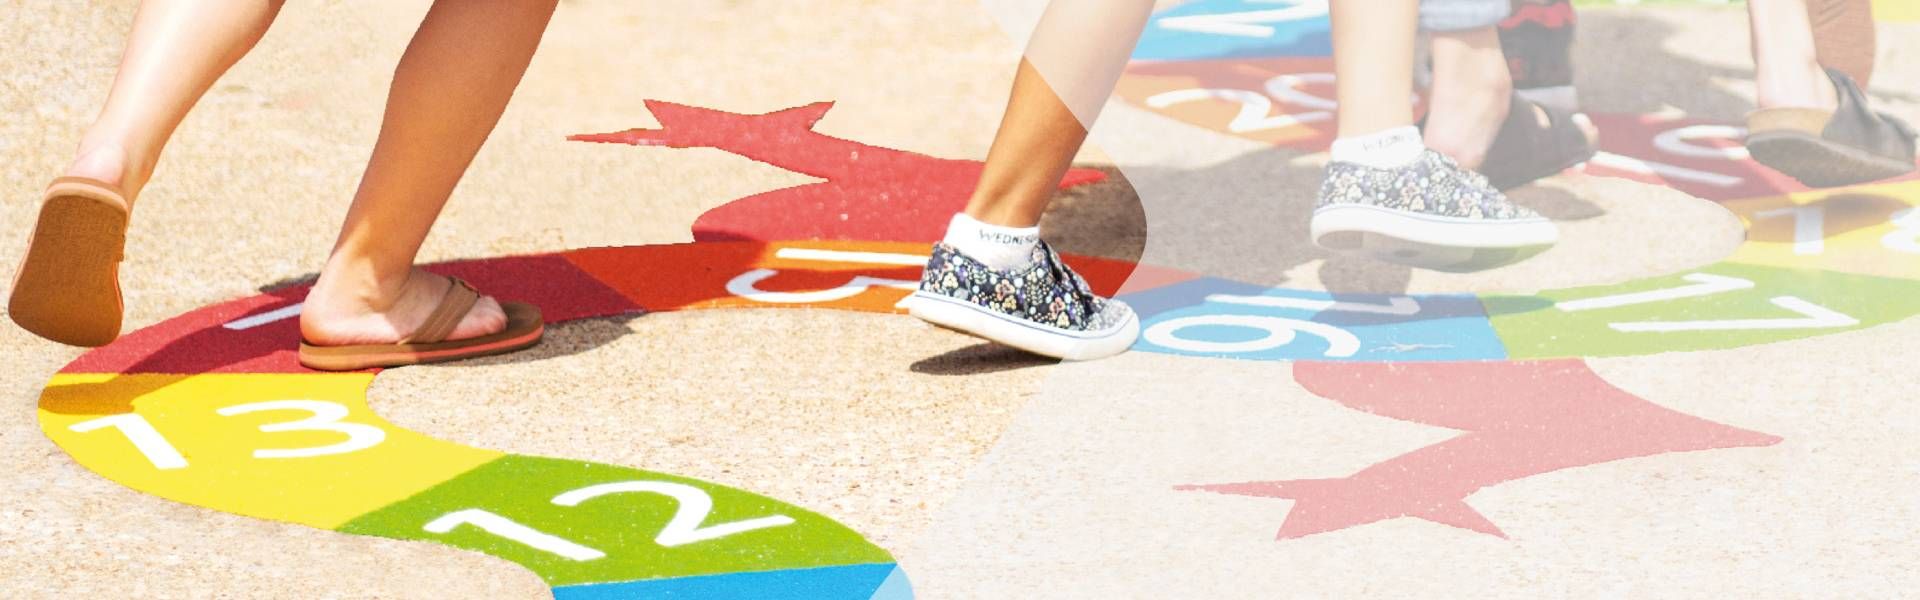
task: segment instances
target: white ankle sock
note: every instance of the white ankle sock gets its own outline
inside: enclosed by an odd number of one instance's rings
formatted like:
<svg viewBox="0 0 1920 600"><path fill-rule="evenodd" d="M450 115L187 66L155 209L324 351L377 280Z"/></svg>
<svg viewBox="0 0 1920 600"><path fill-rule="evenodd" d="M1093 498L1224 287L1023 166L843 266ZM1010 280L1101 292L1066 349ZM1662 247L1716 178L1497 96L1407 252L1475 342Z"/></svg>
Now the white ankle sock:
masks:
<svg viewBox="0 0 1920 600"><path fill-rule="evenodd" d="M1331 150L1331 161L1353 163L1375 168L1390 169L1404 166L1417 160L1426 150L1419 128L1412 126L1406 126L1365 135L1338 139L1333 142Z"/></svg>
<svg viewBox="0 0 1920 600"><path fill-rule="evenodd" d="M1022 267L1030 264L1033 251L1038 243L1039 227L1014 228L984 223L958 212L952 219L943 241L967 256L997 270L1006 270Z"/></svg>

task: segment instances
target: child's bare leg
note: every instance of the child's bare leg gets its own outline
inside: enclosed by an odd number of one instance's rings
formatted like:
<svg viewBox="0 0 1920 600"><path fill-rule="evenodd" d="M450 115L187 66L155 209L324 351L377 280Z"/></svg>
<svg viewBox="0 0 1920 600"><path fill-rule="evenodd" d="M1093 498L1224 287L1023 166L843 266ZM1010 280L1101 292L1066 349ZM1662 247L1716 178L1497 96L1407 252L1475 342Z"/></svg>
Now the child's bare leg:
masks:
<svg viewBox="0 0 1920 600"><path fill-rule="evenodd" d="M1045 208L1058 189L1058 185L1087 136L1087 130L1029 61L1022 59L1015 78L1009 102L990 150L980 179L965 209L965 214L983 223L1014 228L1036 227Z"/></svg>
<svg viewBox="0 0 1920 600"><path fill-rule="evenodd" d="M1752 0L1748 3L1752 30L1752 50L1756 66L1757 100L1760 108L1776 108L1789 107L1831 110L1837 107L1836 91L1819 61L1806 0Z"/></svg>
<svg viewBox="0 0 1920 600"><path fill-rule="evenodd" d="M1414 125L1413 109L1409 101L1413 94L1413 62L1418 19L1418 0L1369 0L1364 2L1336 1L1331 3L1337 96L1341 109L1338 116L1339 138L1352 138Z"/></svg>
<svg viewBox="0 0 1920 600"><path fill-rule="evenodd" d="M172 132L211 85L262 38L282 6L282 0L145 0L139 7L122 61L102 112L83 137L77 156L65 175L91 178L118 185L130 202L144 186Z"/></svg>
<svg viewBox="0 0 1920 600"><path fill-rule="evenodd" d="M1331 161L1308 228L1315 243L1327 249L1358 252L1386 261L1437 269L1478 269L1522 259L1557 241L1557 231L1550 221L1509 201L1485 179L1428 147L1414 125L1412 104L1414 45L1424 10L1417 0L1373 0L1331 2L1340 130L1331 148ZM1497 33L1492 27L1510 6L1496 3L1459 3L1434 12L1435 19L1474 22L1456 29L1484 28L1487 35L1448 54L1456 63L1442 66L1436 55L1435 79L1450 78L1446 91L1436 91L1428 125L1462 136L1490 113L1495 131L1504 114L1511 79L1500 56ZM1466 78L1461 66L1481 67L1491 47L1494 69ZM1487 80L1504 83L1495 90L1484 89ZM1486 107L1481 95L1500 98ZM1484 157L1484 145L1473 153Z"/></svg>
<svg viewBox="0 0 1920 600"><path fill-rule="evenodd" d="M332 254L307 301L300 325L308 343L334 345L395 342L419 327L447 291L446 279L415 269L411 263L447 199L502 114L536 50L557 0L436 0L397 67L379 137ZM481 299L451 335L452 340L499 332L506 324L501 307L489 297Z"/></svg>
<svg viewBox="0 0 1920 600"><path fill-rule="evenodd" d="M1432 54L1434 78L1430 93L1431 110L1424 133L1426 146L1453 158L1467 169L1479 169L1501 125L1507 118L1512 101L1513 83L1500 43L1497 28L1488 27L1464 31L1432 33Z"/></svg>
<svg viewBox="0 0 1920 600"><path fill-rule="evenodd" d="M1153 2L1142 0L1056 0L1050 3L1035 31L1017 72L1008 105L988 156L986 167L964 213L987 224L1021 228L1034 227L1087 136L1087 128L1096 118L1111 92L1151 11Z"/></svg>
<svg viewBox="0 0 1920 600"><path fill-rule="evenodd" d="M1038 229L1040 218L1116 82L1153 6L1151 0L1055 0L1048 5L1018 70L1009 102L980 180L963 213L954 216L941 244L934 247L918 291L903 304L915 317L1038 354L1067 359L1094 359L1126 351L1138 333L1138 319L1124 303L1088 294L1083 280L1043 248Z"/></svg>

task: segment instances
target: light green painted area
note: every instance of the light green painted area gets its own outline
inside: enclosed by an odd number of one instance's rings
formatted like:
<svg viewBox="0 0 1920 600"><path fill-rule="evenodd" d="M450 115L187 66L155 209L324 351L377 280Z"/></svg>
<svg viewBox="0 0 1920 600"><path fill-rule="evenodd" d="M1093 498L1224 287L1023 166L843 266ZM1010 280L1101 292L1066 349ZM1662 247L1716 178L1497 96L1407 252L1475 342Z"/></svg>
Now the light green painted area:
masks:
<svg viewBox="0 0 1920 600"><path fill-rule="evenodd" d="M1491 296L1482 299L1490 319L1513 359L1604 357L1725 349L1819 336L1876 326L1920 314L1920 282L1823 271L1797 270L1721 262L1703 269L1615 285L1550 291L1536 296ZM1666 298L1649 295L1667 290Z"/></svg>
<svg viewBox="0 0 1920 600"><path fill-rule="evenodd" d="M690 478L596 463L515 455L504 457L413 497L354 520L338 529L342 532L438 542L511 560L535 572L553 586L782 569L893 562L891 555L852 530L824 516L756 494ZM555 500L567 493L588 489L616 490L566 506ZM725 534L730 523L740 527L781 515L792 521ZM675 530L698 537L722 533L704 541L672 540ZM711 498L711 512L703 515L698 502L686 498ZM443 520L441 532L429 531L429 525L450 514L467 516ZM683 498L655 491L637 490L633 487L676 489Z"/></svg>

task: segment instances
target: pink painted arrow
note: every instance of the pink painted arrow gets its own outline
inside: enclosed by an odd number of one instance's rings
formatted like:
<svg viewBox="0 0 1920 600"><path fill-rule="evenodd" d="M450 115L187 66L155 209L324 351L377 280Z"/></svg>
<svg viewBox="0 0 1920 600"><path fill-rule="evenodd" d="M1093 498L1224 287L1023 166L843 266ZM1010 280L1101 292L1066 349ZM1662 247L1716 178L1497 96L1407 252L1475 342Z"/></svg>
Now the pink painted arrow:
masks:
<svg viewBox="0 0 1920 600"><path fill-rule="evenodd" d="M811 129L833 105L827 101L760 115L745 115L648 99L645 104L662 126L658 129L632 129L615 133L574 135L570 140L682 148L699 147L714 148L827 181L776 190L736 200L708 211L696 220L692 233L697 241L810 239L931 242L940 239L950 216L964 207L984 166L979 161L943 159L826 136ZM1061 184L1065 188L1103 181L1106 174L1092 169L1072 169Z"/></svg>
<svg viewBox="0 0 1920 600"><path fill-rule="evenodd" d="M1610 385L1578 359L1532 362L1412 363L1296 363L1295 378L1306 389L1355 409L1406 421L1466 431L1463 435L1378 463L1348 477L1181 486L1177 489L1296 500L1277 535L1281 539L1297 538L1399 517L1414 517L1505 538L1496 525L1464 501L1482 487L1564 469L1665 453L1776 444L1782 438L1719 424L1664 408Z"/></svg>

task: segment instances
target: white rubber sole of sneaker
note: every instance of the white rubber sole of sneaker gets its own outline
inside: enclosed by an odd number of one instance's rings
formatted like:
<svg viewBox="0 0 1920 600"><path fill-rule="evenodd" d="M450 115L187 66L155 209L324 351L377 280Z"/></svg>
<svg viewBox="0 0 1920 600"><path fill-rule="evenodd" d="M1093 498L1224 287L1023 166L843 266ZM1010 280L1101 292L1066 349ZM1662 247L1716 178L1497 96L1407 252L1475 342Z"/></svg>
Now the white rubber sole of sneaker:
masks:
<svg viewBox="0 0 1920 600"><path fill-rule="evenodd" d="M1137 316L1130 314L1127 320L1104 330L1092 331L1074 331L1023 321L986 309L974 304L931 293L917 291L901 303L911 315L931 323L1040 355L1074 361L1098 359L1122 353L1136 342L1140 329Z"/></svg>
<svg viewBox="0 0 1920 600"><path fill-rule="evenodd" d="M1310 235L1315 244L1330 250L1359 253L1387 262L1440 271L1469 271L1486 269L1517 262L1545 250L1558 241L1558 230L1551 221L1543 218L1512 221L1491 221L1453 217L1420 215L1367 205L1336 205L1317 209L1310 220Z"/></svg>

